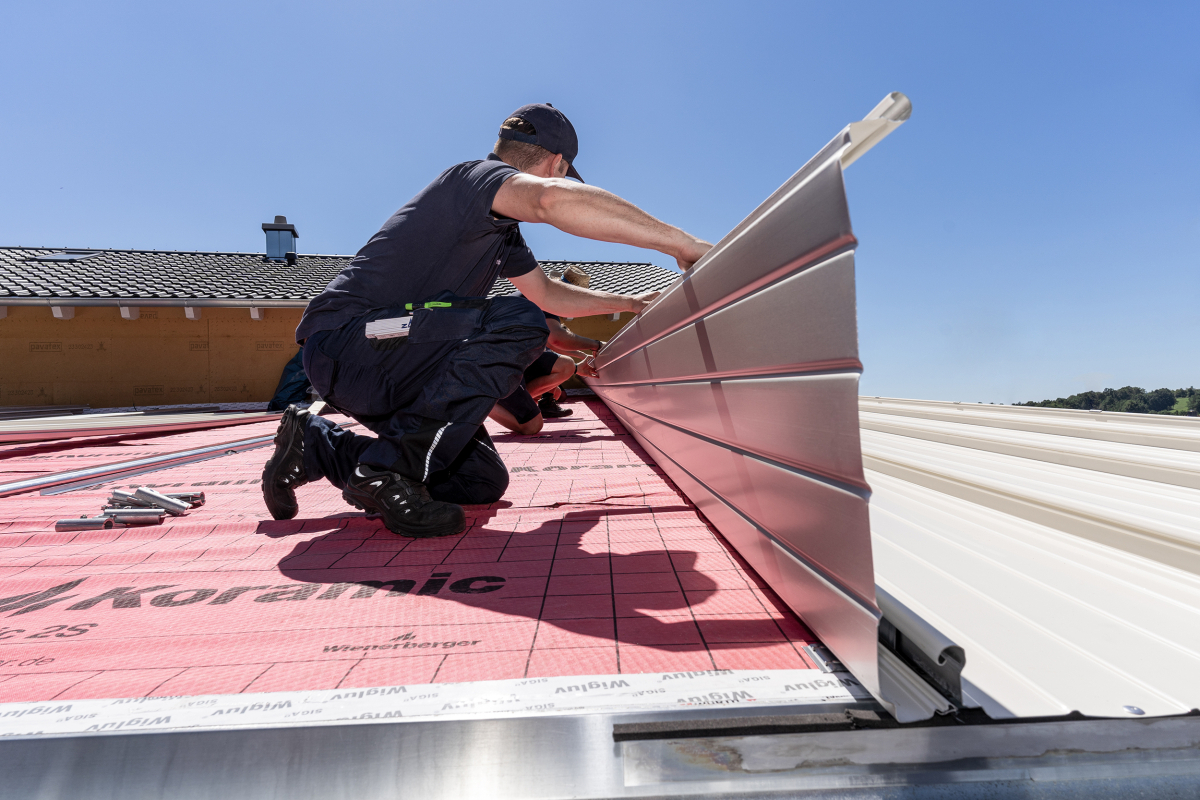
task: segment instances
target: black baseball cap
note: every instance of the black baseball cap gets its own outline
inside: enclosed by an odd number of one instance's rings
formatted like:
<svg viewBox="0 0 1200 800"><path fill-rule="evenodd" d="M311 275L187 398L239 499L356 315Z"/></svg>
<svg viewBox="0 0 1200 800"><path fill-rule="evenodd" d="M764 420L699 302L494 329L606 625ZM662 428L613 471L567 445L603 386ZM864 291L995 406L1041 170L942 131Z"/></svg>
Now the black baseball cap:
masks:
<svg viewBox="0 0 1200 800"><path fill-rule="evenodd" d="M537 145L553 154L560 154L569 165L567 175L582 182L583 180L573 165L578 152L578 139L574 128L565 115L550 104L527 104L513 112L506 119L514 117L522 119L534 127L536 134L529 134L502 128L499 133L500 138Z"/></svg>

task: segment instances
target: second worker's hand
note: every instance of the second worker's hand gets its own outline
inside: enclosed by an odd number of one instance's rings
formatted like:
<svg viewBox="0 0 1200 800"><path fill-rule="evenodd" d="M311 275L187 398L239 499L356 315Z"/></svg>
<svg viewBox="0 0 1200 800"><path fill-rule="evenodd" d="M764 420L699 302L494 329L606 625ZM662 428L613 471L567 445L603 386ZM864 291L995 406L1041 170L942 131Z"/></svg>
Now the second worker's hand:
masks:
<svg viewBox="0 0 1200 800"><path fill-rule="evenodd" d="M630 297L631 307L629 310L636 314L640 313L654 300L662 293L655 291Z"/></svg>
<svg viewBox="0 0 1200 800"><path fill-rule="evenodd" d="M576 364L576 374L582 377L593 378L598 377L597 371L592 361L594 353Z"/></svg>

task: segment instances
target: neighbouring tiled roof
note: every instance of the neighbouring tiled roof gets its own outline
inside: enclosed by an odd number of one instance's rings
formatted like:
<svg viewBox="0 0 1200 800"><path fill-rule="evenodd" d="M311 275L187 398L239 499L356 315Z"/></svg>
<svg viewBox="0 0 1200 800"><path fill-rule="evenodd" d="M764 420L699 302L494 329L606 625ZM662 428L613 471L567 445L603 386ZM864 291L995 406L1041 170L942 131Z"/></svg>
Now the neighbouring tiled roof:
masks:
<svg viewBox="0 0 1200 800"><path fill-rule="evenodd" d="M589 288L621 294L638 294L665 289L679 277L680 273L647 263L595 262L541 261L540 265L551 277L558 278L568 266L577 267L587 273L590 279ZM517 294L514 286L506 280L499 279L488 296L503 296Z"/></svg>
<svg viewBox="0 0 1200 800"><path fill-rule="evenodd" d="M296 265L266 261L263 254L241 253L126 250L86 250L96 254L76 261L36 261L31 259L65 251L61 248L7 248L0 248L0 306L6 301L61 300L65 306L72 299L125 301L250 300L293 301L300 305L318 294L353 257L346 255L298 255ZM589 273L592 288L624 294L636 294L662 289L675 280L679 273L646 263L582 262L540 262L549 275L559 274L571 264ZM515 289L506 281L498 279L489 296L514 294Z"/></svg>

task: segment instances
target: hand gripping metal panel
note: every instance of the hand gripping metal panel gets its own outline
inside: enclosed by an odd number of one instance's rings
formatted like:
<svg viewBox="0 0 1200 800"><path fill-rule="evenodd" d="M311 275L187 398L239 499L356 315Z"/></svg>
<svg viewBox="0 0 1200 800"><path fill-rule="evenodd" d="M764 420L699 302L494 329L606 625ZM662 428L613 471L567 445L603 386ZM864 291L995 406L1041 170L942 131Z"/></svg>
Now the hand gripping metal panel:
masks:
<svg viewBox="0 0 1200 800"><path fill-rule="evenodd" d="M876 596L868 507L869 488L863 476L857 405L858 361L853 250L855 246L841 169L888 131L877 118L848 126L607 345L597 357L598 376L589 383L652 456L724 536L871 692L893 708L881 687Z"/></svg>

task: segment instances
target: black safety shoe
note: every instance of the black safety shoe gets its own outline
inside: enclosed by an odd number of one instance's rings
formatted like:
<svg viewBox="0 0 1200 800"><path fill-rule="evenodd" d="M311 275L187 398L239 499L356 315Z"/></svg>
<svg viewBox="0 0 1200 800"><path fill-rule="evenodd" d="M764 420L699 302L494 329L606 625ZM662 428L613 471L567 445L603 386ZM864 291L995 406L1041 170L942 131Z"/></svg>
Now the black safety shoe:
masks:
<svg viewBox="0 0 1200 800"><path fill-rule="evenodd" d="M432 499L425 485L393 472L382 470L359 464L343 490L343 498L352 505L369 513L378 513L390 531L406 537L421 538L449 536L461 533L466 529L465 515L461 506Z"/></svg>
<svg viewBox="0 0 1200 800"><path fill-rule="evenodd" d="M265 465L262 477L262 490L265 503L273 518L277 520L292 519L298 512L298 505L295 495L295 488L307 482L303 468L305 419L310 412L291 404L282 416L275 438L275 451Z"/></svg>
<svg viewBox="0 0 1200 800"><path fill-rule="evenodd" d="M558 404L550 394L545 394L538 400L538 406L544 418L559 418L569 416L573 414L573 409L564 408Z"/></svg>

